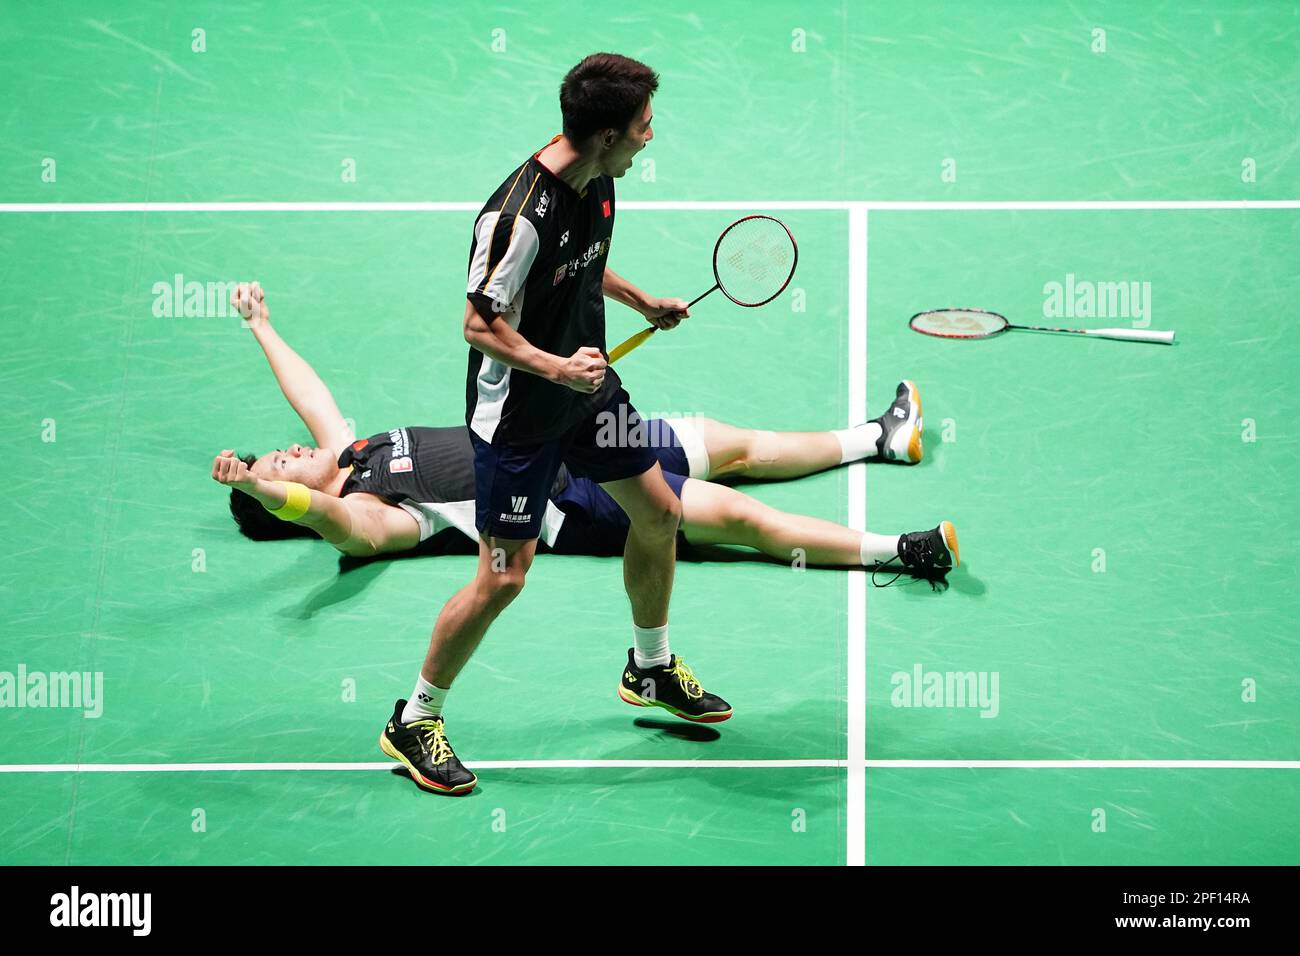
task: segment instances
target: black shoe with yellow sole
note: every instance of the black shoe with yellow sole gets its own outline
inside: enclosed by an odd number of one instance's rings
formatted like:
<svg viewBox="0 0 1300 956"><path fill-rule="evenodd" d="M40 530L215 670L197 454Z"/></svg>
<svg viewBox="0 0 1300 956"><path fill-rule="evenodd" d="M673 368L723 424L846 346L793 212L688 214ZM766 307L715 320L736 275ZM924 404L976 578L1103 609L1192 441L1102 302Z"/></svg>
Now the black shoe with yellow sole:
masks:
<svg viewBox="0 0 1300 956"><path fill-rule="evenodd" d="M674 654L666 667L637 668L633 649L629 649L627 664L620 680L618 695L627 703L641 707L658 707L686 720L699 723L723 722L732 716L732 709L725 700L704 690L689 666Z"/></svg>
<svg viewBox="0 0 1300 956"><path fill-rule="evenodd" d="M477 777L460 762L446 736L443 717L439 716L417 720L403 724L401 718L407 701L397 700L394 712L379 738L380 749L389 757L402 763L417 786L428 792L454 796L467 795L477 785Z"/></svg>

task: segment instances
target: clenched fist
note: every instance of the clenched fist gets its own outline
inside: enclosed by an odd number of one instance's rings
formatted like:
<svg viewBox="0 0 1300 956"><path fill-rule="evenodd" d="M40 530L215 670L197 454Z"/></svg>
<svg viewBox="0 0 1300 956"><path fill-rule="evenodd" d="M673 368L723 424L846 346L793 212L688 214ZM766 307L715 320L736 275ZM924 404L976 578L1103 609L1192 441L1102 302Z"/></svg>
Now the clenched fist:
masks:
<svg viewBox="0 0 1300 956"><path fill-rule="evenodd" d="M231 304L250 325L254 325L264 322L269 322L269 310L266 304L263 291L257 281L250 283L240 283L231 296Z"/></svg>
<svg viewBox="0 0 1300 956"><path fill-rule="evenodd" d="M212 478L221 484L247 491L256 486L257 479L251 475L248 465L242 460L236 457L233 450L225 450L213 460L212 473Z"/></svg>
<svg viewBox="0 0 1300 956"><path fill-rule="evenodd" d="M564 361L559 374L559 382L569 388L582 393L595 393L603 383L607 366L606 360L598 348L588 346L579 348L574 354Z"/></svg>

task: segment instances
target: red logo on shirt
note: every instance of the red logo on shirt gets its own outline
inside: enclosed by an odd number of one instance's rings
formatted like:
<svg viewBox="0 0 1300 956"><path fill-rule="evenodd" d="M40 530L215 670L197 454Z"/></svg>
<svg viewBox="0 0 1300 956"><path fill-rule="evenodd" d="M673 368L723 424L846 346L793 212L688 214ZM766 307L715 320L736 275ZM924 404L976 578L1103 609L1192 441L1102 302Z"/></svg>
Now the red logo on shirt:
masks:
<svg viewBox="0 0 1300 956"><path fill-rule="evenodd" d="M604 218L609 218L611 214L610 201L605 199L602 203L602 210Z"/></svg>
<svg viewBox="0 0 1300 956"><path fill-rule="evenodd" d="M390 460L389 467L390 473L396 473L411 472L413 469L413 463L411 457L395 458Z"/></svg>
<svg viewBox="0 0 1300 956"><path fill-rule="evenodd" d="M553 286L558 285L565 277L567 265L561 265L555 272L553 280Z"/></svg>
<svg viewBox="0 0 1300 956"><path fill-rule="evenodd" d="M361 439L354 442L351 447L354 451L359 452L368 444L368 439Z"/></svg>

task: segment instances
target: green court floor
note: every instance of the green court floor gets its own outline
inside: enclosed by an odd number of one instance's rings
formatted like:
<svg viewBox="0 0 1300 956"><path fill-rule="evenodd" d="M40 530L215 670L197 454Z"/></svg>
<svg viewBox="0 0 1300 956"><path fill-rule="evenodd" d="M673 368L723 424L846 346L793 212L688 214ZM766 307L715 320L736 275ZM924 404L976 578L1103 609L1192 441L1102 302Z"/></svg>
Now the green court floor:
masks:
<svg viewBox="0 0 1300 956"><path fill-rule="evenodd" d="M1294 863L1300 855L1295 554L1299 334L1287 317L1300 289L1300 208L1195 208L1196 203L1300 198L1297 10L1016 4L871 8L845 2L802 8L744 4L403 9L227 4L204 7L7 4L0 12L0 79L19 94L0 116L1 419L11 448L0 548L0 670L102 672L104 713L0 707L0 863L586 863L651 865L739 863ZM319 371L360 433L462 420L465 358L460 306L473 213L506 172L559 131L556 89L567 67L600 48L640 57L662 73L650 159L622 180L612 267L653 293L692 298L711 284L707 254L720 228L747 211L780 215L800 241L800 267L790 291L753 313L711 298L619 368L639 408L783 430L842 428L856 418L852 385L865 370L867 412L880 415L903 377L924 395L927 459L917 467L866 466L866 525L890 533L956 522L964 561L944 593L916 583L866 589L865 632L849 630L857 592L846 573L757 561L681 562L673 599L673 646L736 707L736 718L708 731L646 717L614 697L630 626L618 560L546 556L458 682L446 714L456 747L483 779L468 800L432 799L386 769L374 741L396 698L410 692L438 607L472 574L472 558L453 556L346 565L320 542L251 543L237 534L208 466L223 447L257 453L304 438L249 332L228 314L158 314L158 284L260 280L278 329ZM969 305L1048 325L1044 288L1076 283L1149 283L1148 322L1179 332L1173 348L1019 333L972 344L922 338L905 324L920 309ZM846 523L857 484L839 468L794 482L745 486L773 506ZM897 707L900 677L916 672L997 677L997 707ZM634 312L609 304L612 342L640 327ZM1106 208L1113 201L1182 203L1186 208ZM853 739L865 727L865 799ZM858 217L865 217L865 254L849 255ZM297 209L202 205L303 202ZM866 354L848 347L865 326Z"/></svg>
<svg viewBox="0 0 1300 956"><path fill-rule="evenodd" d="M1300 355L1300 331L1278 320L1293 289L1300 217L1291 211L1213 211L871 214L870 369L901 369L924 385L929 458L916 468L869 468L868 520L874 527L912 527L940 508L957 523L969 569L942 597L917 588L869 594L869 751L875 757L1294 759L1297 710L1293 657L1298 600L1288 532L1300 519L1294 485L1300 459L1293 426L1300 404L1286 385ZM1167 347L1009 332L991 341L963 343L926 338L907 329L905 319L928 304L997 304L1022 322L1043 323L1041 287L1067 275L1151 281L1151 327L1177 329L1179 342ZM1002 706L995 720L970 712L890 707L891 676L919 664L927 670L999 672ZM1242 702L1243 679L1262 688L1254 703ZM1255 442L1242 441L1245 419L1255 421Z"/></svg>

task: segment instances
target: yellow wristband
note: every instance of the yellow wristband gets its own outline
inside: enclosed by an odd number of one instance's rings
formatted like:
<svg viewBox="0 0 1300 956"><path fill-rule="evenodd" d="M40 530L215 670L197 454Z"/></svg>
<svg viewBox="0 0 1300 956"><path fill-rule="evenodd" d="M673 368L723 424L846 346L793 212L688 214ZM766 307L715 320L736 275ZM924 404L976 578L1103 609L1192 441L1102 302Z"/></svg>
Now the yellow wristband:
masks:
<svg viewBox="0 0 1300 956"><path fill-rule="evenodd" d="M282 520L289 521L294 521L300 518L308 512L311 502L310 490L305 486L296 482L276 481L275 483L283 486L286 492L286 500L284 505L277 509L268 508L269 513Z"/></svg>

